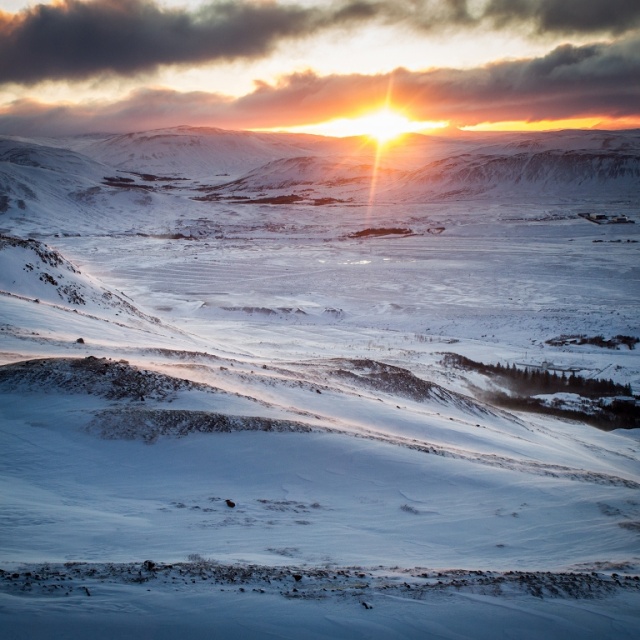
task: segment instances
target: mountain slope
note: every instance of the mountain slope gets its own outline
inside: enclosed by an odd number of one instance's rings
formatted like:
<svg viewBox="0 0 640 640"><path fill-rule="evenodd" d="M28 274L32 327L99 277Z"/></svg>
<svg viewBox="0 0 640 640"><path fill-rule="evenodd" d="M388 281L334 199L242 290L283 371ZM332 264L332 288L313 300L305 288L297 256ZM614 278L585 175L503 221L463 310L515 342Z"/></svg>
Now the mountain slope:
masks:
<svg viewBox="0 0 640 640"><path fill-rule="evenodd" d="M83 274L58 252L33 239L25 240L13 237L0 235L0 289L3 293L22 298L34 298L43 303L66 307L74 307L88 313L113 317L120 314L148 322L159 322L142 313L122 296L108 289L89 276Z"/></svg>
<svg viewBox="0 0 640 640"><path fill-rule="evenodd" d="M31 223L44 222L65 224L60 218L67 217L81 222L85 211L81 205L81 201L96 195L96 184L107 168L73 151L10 138L0 138L0 222L5 228L9 220L27 221Z"/></svg>
<svg viewBox="0 0 640 640"><path fill-rule="evenodd" d="M55 232L67 235L126 230L137 217L142 222L150 217L149 207L160 202L150 185L133 185L133 179L113 175L115 169L69 149L10 138L0 138L0 230L18 235L49 234ZM137 214L132 221L131 210L136 210Z"/></svg>
<svg viewBox="0 0 640 640"><path fill-rule="evenodd" d="M575 151L551 150L547 151L530 151L511 154L465 154L434 162L404 178L399 185L392 188L393 194L410 194L407 198L418 201L435 197L452 196L465 197L482 195L492 197L513 196L592 197L631 197L640 193L640 152L579 150Z"/></svg>
<svg viewBox="0 0 640 640"><path fill-rule="evenodd" d="M232 131L210 128L177 127L177 128L134 133L108 137L102 140L81 144L82 153L122 170L155 173L218 182L231 175L236 175L273 160L295 156L321 154L326 153L325 148L330 141L321 137L298 134L261 133L242 131Z"/></svg>
<svg viewBox="0 0 640 640"><path fill-rule="evenodd" d="M218 184L213 191L229 195L255 196L264 191L302 195L312 193L317 197L353 198L359 201L368 200L373 184L379 201L417 202L450 197L535 197L540 196L577 198L584 197L631 197L640 193L640 135L636 132L568 132L525 134L461 134L458 138L412 136L381 149L379 153L369 145L360 146L357 151L353 140L327 141L294 157L278 158L254 167L236 179ZM253 158L257 164L262 158L256 154Z"/></svg>
<svg viewBox="0 0 640 640"><path fill-rule="evenodd" d="M541 197L561 199L637 197L640 192L640 135L636 132L560 132L556 134L462 134L457 137L411 136L377 152L371 142L359 138L335 139L303 135L180 128L119 136L74 138L45 144L9 138L0 138L0 231L26 236L53 228L64 235L95 232L172 232L177 210L186 210L195 220L211 208L202 206L197 200L273 197L292 195L302 198L348 200L358 204L371 201L419 203L434 200L478 197L535 199Z"/></svg>
<svg viewBox="0 0 640 640"><path fill-rule="evenodd" d="M269 371L243 390L250 396L222 390L225 378L211 365L208 375L223 382L215 386L104 358L34 360L0 367L0 397L5 408L5 434L22 436L4 441L0 482L22 481L20 498L12 497L2 526L3 540L12 541L1 560L7 560L15 550L27 561L44 548L56 549L48 558L107 561L143 553L149 545L157 558L172 562L193 553L276 565L284 547L295 561L316 564L321 556L342 564L459 567L473 569L519 568L557 570L609 561L633 565L634 527L640 512L631 501L640 486L633 438L566 425L562 433L546 420L516 421L487 412L476 413L477 427L464 421L456 408L437 398L410 405L394 421L384 393L371 397L329 386L321 393L327 416L304 388L297 394L296 411L276 399L280 391ZM109 519L120 522L107 548L102 545L99 533ZM251 396L263 385L275 394L270 404ZM281 401L291 390L280 372ZM128 522L122 517L134 507L136 518ZM28 532L27 523L40 520L44 523ZM45 487L50 497L46 505L39 502ZM224 506L224 498L232 498L236 508ZM68 528L67 517L79 526Z"/></svg>
<svg viewBox="0 0 640 640"><path fill-rule="evenodd" d="M364 162L358 158L342 158L296 157L276 160L251 171L239 179L219 185L207 193L224 193L260 196L261 192L269 192L273 195L292 192L297 194L304 193L314 194L319 197L325 193L338 198L346 198L367 199L373 176L379 185L393 184L405 172L391 168L378 167L372 162Z"/></svg>

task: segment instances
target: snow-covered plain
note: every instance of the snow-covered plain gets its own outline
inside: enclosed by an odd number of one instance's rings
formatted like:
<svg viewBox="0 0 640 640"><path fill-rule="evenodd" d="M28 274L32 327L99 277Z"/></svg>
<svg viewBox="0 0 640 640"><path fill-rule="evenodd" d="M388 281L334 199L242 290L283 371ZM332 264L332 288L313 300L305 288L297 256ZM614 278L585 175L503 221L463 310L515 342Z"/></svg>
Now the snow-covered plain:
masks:
<svg viewBox="0 0 640 640"><path fill-rule="evenodd" d="M126 136L92 136L67 140L0 140L0 299L0 630L9 638L93 637L456 638L633 638L640 622L640 445L637 428L604 432L580 422L531 413L509 412L485 403L491 380L446 363L451 352L480 362L555 367L640 388L640 361L635 348L546 343L549 339L573 335L640 336L640 225L590 223L578 214L624 215L640 223L640 135L637 131L411 138L377 159L370 142L181 128Z"/></svg>

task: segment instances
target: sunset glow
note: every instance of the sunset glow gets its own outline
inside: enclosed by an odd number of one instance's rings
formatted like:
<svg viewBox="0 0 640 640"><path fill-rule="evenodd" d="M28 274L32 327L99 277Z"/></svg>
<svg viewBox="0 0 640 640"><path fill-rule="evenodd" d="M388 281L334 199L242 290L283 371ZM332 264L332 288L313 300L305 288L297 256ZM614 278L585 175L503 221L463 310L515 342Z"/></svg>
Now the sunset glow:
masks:
<svg viewBox="0 0 640 640"><path fill-rule="evenodd" d="M291 127L280 128L276 130L297 133L309 133L334 137L367 136L375 140L380 144L387 143L405 134L412 133L424 133L444 128L449 125L448 121L413 121L401 113L385 108L357 118L340 118L321 123Z"/></svg>
<svg viewBox="0 0 640 640"><path fill-rule="evenodd" d="M460 127L466 131L484 131L488 132L493 131L545 131L565 129L588 129L592 128L617 129L628 129L640 127L640 118L634 119L617 119L598 117L592 117L588 118L575 118L555 120L544 120L533 122L521 121L487 122L476 125Z"/></svg>

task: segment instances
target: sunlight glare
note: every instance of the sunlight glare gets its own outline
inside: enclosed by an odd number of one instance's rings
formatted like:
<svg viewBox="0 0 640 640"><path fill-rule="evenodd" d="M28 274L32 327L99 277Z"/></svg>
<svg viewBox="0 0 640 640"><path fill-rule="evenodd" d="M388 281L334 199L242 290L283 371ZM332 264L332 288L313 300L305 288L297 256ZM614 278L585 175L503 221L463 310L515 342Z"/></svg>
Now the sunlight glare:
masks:
<svg viewBox="0 0 640 640"><path fill-rule="evenodd" d="M378 144L382 145L392 141L407 133L423 133L446 127L450 124L446 121L413 121L404 115L389 108L385 108L370 114L355 118L340 118L317 124L283 128L277 130L295 133L308 133L333 137L367 136L375 140Z"/></svg>
<svg viewBox="0 0 640 640"><path fill-rule="evenodd" d="M507 121L489 122L459 127L464 131L489 132L501 132L510 131L514 132L535 131L547 131L567 129L607 129L611 130L620 129L632 129L640 126L640 121L636 118L613 118L606 116L600 117L573 118L557 120L544 120L531 122L525 121Z"/></svg>
<svg viewBox="0 0 640 640"><path fill-rule="evenodd" d="M402 135L411 131L412 123L404 116L394 112L385 109L371 115L362 117L351 122L353 129L361 129L360 135L367 135L377 140L378 143L386 143Z"/></svg>

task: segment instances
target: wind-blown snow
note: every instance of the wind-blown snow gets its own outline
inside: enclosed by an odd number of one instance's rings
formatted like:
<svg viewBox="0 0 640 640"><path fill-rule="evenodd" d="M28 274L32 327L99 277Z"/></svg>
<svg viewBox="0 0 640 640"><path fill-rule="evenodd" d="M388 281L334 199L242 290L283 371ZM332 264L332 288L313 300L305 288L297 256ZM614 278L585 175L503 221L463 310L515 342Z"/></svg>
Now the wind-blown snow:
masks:
<svg viewBox="0 0 640 640"><path fill-rule="evenodd" d="M633 638L639 622L640 450L637 429L604 432L577 421L499 408L486 402L499 381L449 365L451 352L482 362L547 367L640 388L639 353L624 342L572 344L560 336L639 336L638 224L596 224L579 215L593 212L638 221L638 132L573 132L437 137L411 136L380 159L374 187L375 148L361 140L180 128L146 133L46 141L0 140L0 321L0 625L12 637L84 636L90 624L94 637L209 637L213 628L224 638L298 637L336 638L509 637L526 629L546 638Z"/></svg>

